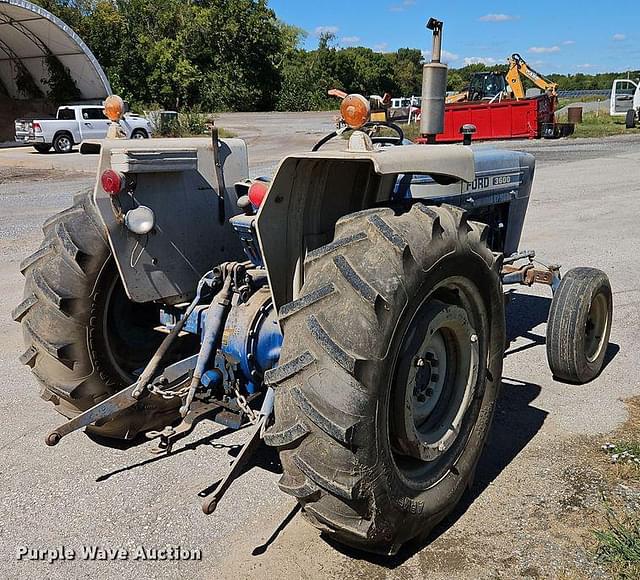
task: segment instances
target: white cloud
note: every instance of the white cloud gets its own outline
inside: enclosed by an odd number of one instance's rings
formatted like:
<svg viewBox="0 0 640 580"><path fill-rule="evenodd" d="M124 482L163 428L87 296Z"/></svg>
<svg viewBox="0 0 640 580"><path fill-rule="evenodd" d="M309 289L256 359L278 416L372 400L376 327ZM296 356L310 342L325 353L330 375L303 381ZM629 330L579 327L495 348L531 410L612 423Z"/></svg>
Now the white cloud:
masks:
<svg viewBox="0 0 640 580"><path fill-rule="evenodd" d="M492 57L467 57L463 59L464 66L475 64L483 64L488 66L497 64L499 61Z"/></svg>
<svg viewBox="0 0 640 580"><path fill-rule="evenodd" d="M497 14L491 13L480 17L479 20L483 22L504 22L511 21L519 19L519 16L512 15L500 13Z"/></svg>
<svg viewBox="0 0 640 580"><path fill-rule="evenodd" d="M459 55L442 49L441 60L446 63L450 63L459 59ZM422 56L426 61L430 61L431 57L431 50L422 51Z"/></svg>
<svg viewBox="0 0 640 580"><path fill-rule="evenodd" d="M566 40L561 43L566 46L571 45L573 45L577 42L574 40Z"/></svg>
<svg viewBox="0 0 640 580"><path fill-rule="evenodd" d="M612 39L615 41L622 41L626 40L626 35L621 33L617 33L613 35Z"/></svg>
<svg viewBox="0 0 640 580"><path fill-rule="evenodd" d="M579 64L575 66L579 69L590 69L595 67L596 65L588 63L584 63L586 64Z"/></svg>
<svg viewBox="0 0 640 580"><path fill-rule="evenodd" d="M536 54L540 54L555 53L560 52L560 49L561 50L559 46L555 45L556 46L546 47L531 47L529 48L529 52Z"/></svg>
<svg viewBox="0 0 640 580"><path fill-rule="evenodd" d="M403 12L414 5L415 5L416 1L417 0L403 0L401 3L397 4L392 4L389 8L390 11L395 12Z"/></svg>
<svg viewBox="0 0 640 580"><path fill-rule="evenodd" d="M339 31L339 27L335 26L317 26L314 31L314 35L319 37L323 34L337 34Z"/></svg>
<svg viewBox="0 0 640 580"><path fill-rule="evenodd" d="M361 40L362 39L358 36L346 36L341 38L341 41L343 44L352 45L358 44Z"/></svg>
<svg viewBox="0 0 640 580"><path fill-rule="evenodd" d="M384 52L388 49L388 45L389 46L387 42L383 42L376 44L373 46L373 50L377 52Z"/></svg>

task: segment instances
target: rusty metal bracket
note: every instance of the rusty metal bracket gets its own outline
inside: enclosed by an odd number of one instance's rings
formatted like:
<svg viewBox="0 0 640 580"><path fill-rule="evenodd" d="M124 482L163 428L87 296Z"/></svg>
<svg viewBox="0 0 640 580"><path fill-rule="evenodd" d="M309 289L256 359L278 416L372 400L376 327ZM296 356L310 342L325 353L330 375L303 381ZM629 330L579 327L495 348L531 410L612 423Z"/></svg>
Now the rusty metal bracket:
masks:
<svg viewBox="0 0 640 580"><path fill-rule="evenodd" d="M536 284L542 284L550 286L554 292L560 282L560 266L556 265L547 266L534 264L535 251L526 251L509 257L504 260L503 266L501 272L502 281L504 285L513 284L519 284L529 286ZM519 266L514 262L528 258L528 262Z"/></svg>
<svg viewBox="0 0 640 580"><path fill-rule="evenodd" d="M158 445L150 450L151 453L156 454L165 453L168 455L171 453L173 445L179 440L189 435L200 422L209 418L215 419L215 416L224 409L218 403L206 403L198 401L192 405L188 414L176 427L170 426L165 427L162 431L148 431L145 436L150 440L159 439Z"/></svg>

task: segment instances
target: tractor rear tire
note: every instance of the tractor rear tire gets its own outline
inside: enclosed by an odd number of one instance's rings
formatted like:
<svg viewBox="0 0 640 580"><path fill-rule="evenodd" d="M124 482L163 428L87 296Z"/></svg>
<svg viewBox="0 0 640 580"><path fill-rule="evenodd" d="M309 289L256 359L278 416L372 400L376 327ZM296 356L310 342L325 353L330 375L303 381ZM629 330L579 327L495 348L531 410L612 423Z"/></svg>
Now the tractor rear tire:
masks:
<svg viewBox="0 0 640 580"><path fill-rule="evenodd" d="M625 124L627 129L631 129L635 128L636 122L636 111L635 109L631 109L627 111L626 115Z"/></svg>
<svg viewBox="0 0 640 580"><path fill-rule="evenodd" d="M14 320L21 323L26 349L19 360L30 368L42 386L41 396L54 404L57 411L70 419L135 381L135 371L146 364L163 337L152 329L158 325L158 306L135 304L127 298L108 244L91 200L91 191L76 197L73 206L46 221L43 227L44 241L38 250L22 262L21 270L26 279L23 302L12 312ZM164 401L155 397L147 397L140 404L88 429L92 433L111 438L130 439L142 431L167 425L176 415L176 403Z"/></svg>
<svg viewBox="0 0 640 580"><path fill-rule="evenodd" d="M487 226L467 220L465 212L453 206L433 207L418 204L400 215L387 208L361 211L337 221L334 241L309 253L305 262L305 282L298 299L280 308L284 340L279 366L267 373L266 380L275 386L275 423L264 436L267 443L278 448L284 472L279 484L282 490L298 499L309 521L340 543L371 552L394 555L405 542L424 537L452 511L472 481L475 469L488 435L501 380L505 340L504 308L498 261L486 244Z"/></svg>
<svg viewBox="0 0 640 580"><path fill-rule="evenodd" d="M555 378L575 384L584 384L594 379L600 372L603 366L609 341L613 309L612 291L607 275L600 270L582 267L570 270L564 275L558 288L554 294L548 320L546 344L548 363Z"/></svg>

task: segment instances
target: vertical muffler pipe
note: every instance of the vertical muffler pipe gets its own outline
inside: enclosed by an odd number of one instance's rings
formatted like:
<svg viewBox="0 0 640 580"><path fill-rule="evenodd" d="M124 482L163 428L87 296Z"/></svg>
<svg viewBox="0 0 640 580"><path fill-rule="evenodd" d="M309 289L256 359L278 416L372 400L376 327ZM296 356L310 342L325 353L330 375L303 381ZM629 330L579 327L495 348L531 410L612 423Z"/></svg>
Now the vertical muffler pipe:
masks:
<svg viewBox="0 0 640 580"><path fill-rule="evenodd" d="M423 77L420 133L430 143L435 143L436 135L444 132L445 105L448 70L447 65L440 62L442 51L442 36L443 22L431 17L427 24L427 28L433 32L432 61L423 65Z"/></svg>

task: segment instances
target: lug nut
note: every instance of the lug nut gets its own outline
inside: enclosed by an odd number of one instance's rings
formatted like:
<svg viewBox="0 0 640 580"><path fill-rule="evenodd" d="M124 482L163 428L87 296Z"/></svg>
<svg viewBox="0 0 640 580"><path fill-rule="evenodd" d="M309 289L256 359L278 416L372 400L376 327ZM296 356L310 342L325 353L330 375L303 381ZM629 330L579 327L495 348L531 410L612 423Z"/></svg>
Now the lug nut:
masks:
<svg viewBox="0 0 640 580"><path fill-rule="evenodd" d="M417 358L415 362L415 366L420 367L426 366L425 365L425 360L422 358Z"/></svg>
<svg viewBox="0 0 640 580"><path fill-rule="evenodd" d="M472 334L470 338L470 340L472 343L476 343L478 340L478 336L476 334Z"/></svg>

